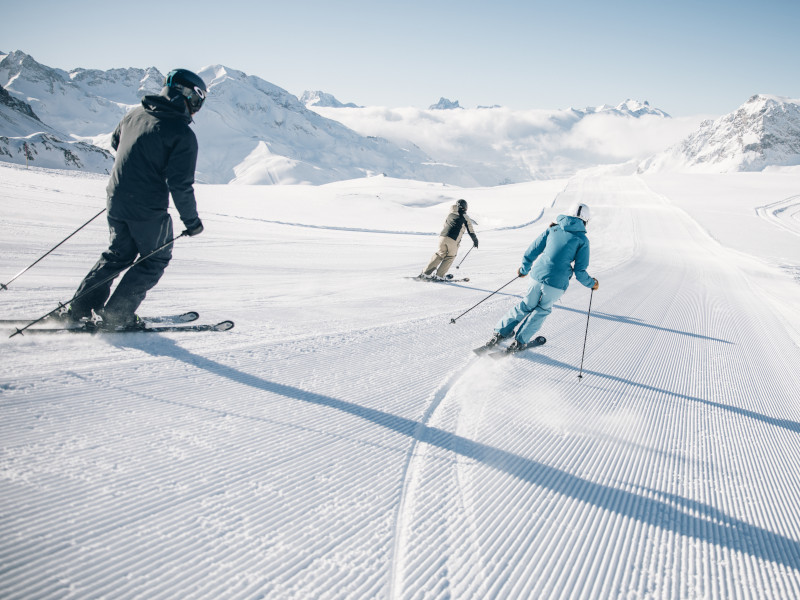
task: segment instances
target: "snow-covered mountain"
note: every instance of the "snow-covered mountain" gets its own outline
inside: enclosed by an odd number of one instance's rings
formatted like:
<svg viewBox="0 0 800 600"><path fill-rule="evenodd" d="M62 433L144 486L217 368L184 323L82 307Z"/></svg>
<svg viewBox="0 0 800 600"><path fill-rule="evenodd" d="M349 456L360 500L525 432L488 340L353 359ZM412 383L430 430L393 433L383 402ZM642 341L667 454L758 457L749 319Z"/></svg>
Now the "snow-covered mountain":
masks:
<svg viewBox="0 0 800 600"><path fill-rule="evenodd" d="M705 120L698 129L678 144L640 164L639 172L678 171L717 172L746 171L759 171L768 166L800 165L800 100L766 95L755 95L735 111L716 120Z"/></svg>
<svg viewBox="0 0 800 600"><path fill-rule="evenodd" d="M301 103L307 106L316 106L336 108L361 108L354 103L341 103L334 95L317 90L315 91L306 90L300 98Z"/></svg>
<svg viewBox="0 0 800 600"><path fill-rule="evenodd" d="M15 97L27 102L43 122L74 137L88 138L112 131L123 115L145 94L156 92L160 89L163 76L155 69L115 69L107 72L82 69L76 69L69 72L45 66L23 52L15 51L0 60L0 84Z"/></svg>
<svg viewBox="0 0 800 600"><path fill-rule="evenodd" d="M446 98L442 97L437 103L430 106L429 107L430 110L446 110L461 109L461 107L458 100L452 101Z"/></svg>
<svg viewBox="0 0 800 600"><path fill-rule="evenodd" d="M596 107L589 107L582 109L572 109L578 114L583 116L602 113L639 118L648 115L668 118L671 116L663 110L651 107L648 101L641 102L636 100L628 99L616 106L604 105Z"/></svg>
<svg viewBox="0 0 800 600"><path fill-rule="evenodd" d="M488 186L570 176L580 170L600 165L627 163L634 165L676 143L698 127L701 118L675 119L648 103L628 100L618 105L552 110L514 110L503 107L464 108L444 98L430 109L369 107L342 104L333 96L320 91L307 92L300 98L258 77L217 64L199 71L209 85L209 99L193 125L200 143L197 180L209 183L305 183L318 184L376 174L465 186ZM158 92L164 77L156 68L132 68L104 71L82 68L66 71L44 66L20 50L7 55L0 54L0 84L9 92L8 101L0 106L0 160L25 163L24 146L36 165L107 172L113 163L109 143L110 133L124 114L146 94Z"/></svg>
<svg viewBox="0 0 800 600"><path fill-rule="evenodd" d="M217 64L199 71L209 86L209 100L194 124L201 150L198 161L197 180L209 183L322 183L377 174L466 185L476 185L475 179L461 167L439 163L412 144L398 145L375 136L361 136L343 125L309 110L293 94L259 78ZM77 69L67 72L42 65L23 52L16 51L0 59L0 85L5 87L13 99L27 103L40 122L5 104L0 134L5 152L0 153L0 160L21 163L26 162L19 150L25 143L37 145L29 155L38 166L54 166L106 172L114 161L110 154L109 136L121 117L145 95L160 91L164 76L156 69L115 69L108 71ZM73 154L89 152L103 158L100 162L68 158L55 163L41 160L45 149L69 139L75 140ZM32 134L47 133L47 138L26 139Z"/></svg>
<svg viewBox="0 0 800 600"><path fill-rule="evenodd" d="M476 185L475 180L463 168L438 163L419 148L409 143L399 145L379 137L360 135L338 122L324 117L308 109L295 95L258 77L218 65L203 69L198 73L209 86L208 99L202 113L197 117L195 129L202 148L198 164L198 180L210 183L243 183L254 184L307 183L318 184L379 174L400 178L442 182L463 185Z"/></svg>
<svg viewBox="0 0 800 600"><path fill-rule="evenodd" d="M27 95L18 91L14 96L0 84L0 160L22 164L31 164L46 168L79 169L102 173L108 172L113 164L113 157L108 151L69 135L42 120L38 113L49 114L47 106L39 101L37 95ZM61 92L71 87L56 71L48 73L46 69L25 55L16 54L0 57L0 80L5 84L10 83L18 89L33 90L37 84L43 88ZM37 106L36 111L27 100L34 102Z"/></svg>

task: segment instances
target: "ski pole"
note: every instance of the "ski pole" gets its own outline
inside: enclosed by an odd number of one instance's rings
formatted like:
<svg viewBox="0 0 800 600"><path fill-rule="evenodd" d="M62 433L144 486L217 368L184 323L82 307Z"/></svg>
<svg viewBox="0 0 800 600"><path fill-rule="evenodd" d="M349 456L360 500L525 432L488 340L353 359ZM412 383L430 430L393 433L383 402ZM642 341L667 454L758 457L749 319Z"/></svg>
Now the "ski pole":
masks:
<svg viewBox="0 0 800 600"><path fill-rule="evenodd" d="M456 267L456 269L459 269L461 264L464 262L471 251L471 250L475 248L475 245L473 245L468 251L463 258Z"/></svg>
<svg viewBox="0 0 800 600"><path fill-rule="evenodd" d="M7 282L4 284L0 282L0 290L7 290L9 284L10 284L28 270L34 266L61 245L90 223L104 212L107 210L104 208L85 223L79 227L68 236L27 267L23 269L19 272Z"/></svg>
<svg viewBox="0 0 800 600"><path fill-rule="evenodd" d="M515 275L515 278L510 281L499 288L473 306L457 317L451 318L450 323L455 325L456 320L460 318L475 308L483 302L498 292L512 283L520 277Z"/></svg>
<svg viewBox="0 0 800 600"><path fill-rule="evenodd" d="M59 310L66 308L68 304L85 296L100 286L117 277L124 269L122 269L100 281L81 293L74 296L65 303L60 303L57 307L41 317L16 330L10 337L14 337L18 334L21 334L30 327L40 322ZM132 268L165 248L173 244L178 238L188 235L188 231L184 231L180 234L156 249L132 263L128 268Z"/></svg>
<svg viewBox="0 0 800 600"><path fill-rule="evenodd" d="M587 320L585 336L582 355L580 368L580 372L578 376L579 379L582 379L582 370L586 345L586 341L588 336L589 316L590 318L592 300L593 296L593 289L590 294L590 298L589 309L587 315Z"/></svg>

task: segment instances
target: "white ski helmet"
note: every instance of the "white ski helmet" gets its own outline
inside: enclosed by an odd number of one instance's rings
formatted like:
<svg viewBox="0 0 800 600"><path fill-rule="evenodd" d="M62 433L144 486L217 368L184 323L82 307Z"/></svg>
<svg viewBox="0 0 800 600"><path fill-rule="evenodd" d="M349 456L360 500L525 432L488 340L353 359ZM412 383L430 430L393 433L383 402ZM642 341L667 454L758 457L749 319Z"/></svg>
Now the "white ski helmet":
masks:
<svg viewBox="0 0 800 600"><path fill-rule="evenodd" d="M577 203L571 207L567 215L579 218L586 224L590 219L590 209L588 205L581 203Z"/></svg>

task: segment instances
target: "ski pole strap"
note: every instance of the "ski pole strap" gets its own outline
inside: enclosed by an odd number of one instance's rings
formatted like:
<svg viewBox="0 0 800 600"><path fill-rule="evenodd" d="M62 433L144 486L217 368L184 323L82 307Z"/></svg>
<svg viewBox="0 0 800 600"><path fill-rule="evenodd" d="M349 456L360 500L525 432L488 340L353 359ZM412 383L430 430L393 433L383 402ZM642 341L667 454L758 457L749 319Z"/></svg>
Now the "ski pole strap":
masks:
<svg viewBox="0 0 800 600"><path fill-rule="evenodd" d="M519 278L516 275L514 278L493 292L473 306L457 317L451 319L450 322L451 324L455 324L456 320L460 318L475 308L483 302L509 285Z"/></svg>
<svg viewBox="0 0 800 600"><path fill-rule="evenodd" d="M61 245L90 223L104 212L107 210L104 207L103 209L61 241L31 264L20 271L5 284L0 283L0 289L7 290L7 286L51 253Z"/></svg>
<svg viewBox="0 0 800 600"><path fill-rule="evenodd" d="M55 312L62 309L66 308L67 304L71 303L93 291L98 287L116 278L124 269L122 269L90 287L79 294L74 295L67 303L59 303L58 307L39 318L29 323L20 329L19 328L9 337L13 337L24 332L28 328L40 322ZM173 244L179 238L189 234L185 231L180 234L146 255L140 258L134 262L127 268L131 268L139 264L165 248Z"/></svg>

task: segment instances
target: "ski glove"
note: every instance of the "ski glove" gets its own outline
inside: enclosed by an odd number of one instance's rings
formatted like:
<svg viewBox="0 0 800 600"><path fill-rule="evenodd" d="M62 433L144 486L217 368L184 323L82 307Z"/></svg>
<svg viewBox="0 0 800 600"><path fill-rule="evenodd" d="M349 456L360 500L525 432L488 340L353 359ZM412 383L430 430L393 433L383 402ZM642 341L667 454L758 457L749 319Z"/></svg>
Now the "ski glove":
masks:
<svg viewBox="0 0 800 600"><path fill-rule="evenodd" d="M523 273L522 270L521 266L518 270L518 277L522 278L527 276L527 273Z"/></svg>
<svg viewBox="0 0 800 600"><path fill-rule="evenodd" d="M198 218L193 221L187 224L184 233L190 236L194 236L198 235L203 232L204 228L201 220Z"/></svg>
<svg viewBox="0 0 800 600"><path fill-rule="evenodd" d="M599 281L596 279L594 279L594 284L591 289L594 290L598 290L599 288Z"/></svg>

